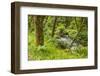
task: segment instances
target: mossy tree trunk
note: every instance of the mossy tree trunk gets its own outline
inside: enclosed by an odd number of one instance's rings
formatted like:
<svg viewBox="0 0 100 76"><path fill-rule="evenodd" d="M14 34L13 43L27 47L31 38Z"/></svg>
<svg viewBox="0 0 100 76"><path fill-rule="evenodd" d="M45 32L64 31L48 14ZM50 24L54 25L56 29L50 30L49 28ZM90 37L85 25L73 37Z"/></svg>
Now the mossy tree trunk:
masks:
<svg viewBox="0 0 100 76"><path fill-rule="evenodd" d="M44 45L44 40L43 27L44 16L36 16L32 19L34 20L35 30L35 35L36 39L35 37L36 41L36 46L43 45Z"/></svg>
<svg viewBox="0 0 100 76"><path fill-rule="evenodd" d="M53 27L52 32L52 37L54 37L56 24L58 23L56 23L57 21L57 17L54 17Z"/></svg>

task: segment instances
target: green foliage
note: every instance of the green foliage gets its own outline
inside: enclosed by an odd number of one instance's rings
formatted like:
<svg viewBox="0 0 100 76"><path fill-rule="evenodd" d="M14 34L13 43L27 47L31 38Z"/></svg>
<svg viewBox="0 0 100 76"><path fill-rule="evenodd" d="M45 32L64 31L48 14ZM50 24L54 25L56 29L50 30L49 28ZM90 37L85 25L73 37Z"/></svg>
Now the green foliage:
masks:
<svg viewBox="0 0 100 76"><path fill-rule="evenodd" d="M44 45L42 45L36 46L35 27L33 17L34 17L36 16L29 15L28 18L28 59L31 60L45 60L62 59L72 59L83 58L87 58L88 56L88 47L87 49L88 43L87 45L88 41L88 40L87 36L88 38L87 34L88 36L87 29L88 29L87 24L87 18L85 17L69 17L57 16L56 24L55 25L56 25L54 31L54 35L52 38L52 30L54 26L54 22L55 17L53 16L44 16L43 27L44 41ZM60 38L64 38L62 37L65 36L69 38L69 40L67 39L64 40L66 41L60 41L60 42L58 41L62 39ZM73 43L77 44L75 46L71 45L72 42L73 45ZM75 47L75 49L71 49L74 47ZM72 41L69 41L70 40Z"/></svg>
<svg viewBox="0 0 100 76"><path fill-rule="evenodd" d="M83 47L81 46L80 48L80 46L74 50L73 53L81 57L85 57L86 58L88 54L87 50L86 52L87 48L88 47Z"/></svg>
<svg viewBox="0 0 100 76"><path fill-rule="evenodd" d="M31 32L34 31L33 19L33 18L30 14L28 17L28 26L29 30L27 31Z"/></svg>
<svg viewBox="0 0 100 76"><path fill-rule="evenodd" d="M68 31L66 28L65 32L67 32L71 38L75 38L75 37L77 34L77 30L72 29L68 29Z"/></svg>

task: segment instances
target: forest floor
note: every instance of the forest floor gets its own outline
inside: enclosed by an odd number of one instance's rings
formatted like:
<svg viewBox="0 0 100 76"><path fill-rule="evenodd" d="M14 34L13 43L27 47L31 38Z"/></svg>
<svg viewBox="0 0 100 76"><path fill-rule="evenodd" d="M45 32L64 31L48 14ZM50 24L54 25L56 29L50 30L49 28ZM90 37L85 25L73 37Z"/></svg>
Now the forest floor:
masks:
<svg viewBox="0 0 100 76"><path fill-rule="evenodd" d="M33 34L30 34L29 37L30 39L28 40L30 40L28 44L28 59L31 60L47 60L62 59L74 59L87 58L87 47L80 48L76 50L73 51L69 49L64 49L56 48L54 44L55 43L50 42L52 43L45 41L44 45L45 44L46 45L36 47L34 43L33 44L34 40L33 37L34 39Z"/></svg>

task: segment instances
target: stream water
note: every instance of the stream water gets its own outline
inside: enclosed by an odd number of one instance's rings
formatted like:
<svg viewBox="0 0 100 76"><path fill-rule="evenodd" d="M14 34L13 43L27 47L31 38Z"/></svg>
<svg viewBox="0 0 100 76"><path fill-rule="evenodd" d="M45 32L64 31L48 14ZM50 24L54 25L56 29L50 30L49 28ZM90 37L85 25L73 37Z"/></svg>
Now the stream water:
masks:
<svg viewBox="0 0 100 76"><path fill-rule="evenodd" d="M69 48L73 50L76 48L77 48L78 43L74 42L73 45L72 42L73 42L73 38L72 40L69 36L64 36L57 39L58 44L57 42L57 44L60 46L62 47L60 48ZM72 46L70 45L72 44ZM71 46L71 47L70 48L70 46Z"/></svg>

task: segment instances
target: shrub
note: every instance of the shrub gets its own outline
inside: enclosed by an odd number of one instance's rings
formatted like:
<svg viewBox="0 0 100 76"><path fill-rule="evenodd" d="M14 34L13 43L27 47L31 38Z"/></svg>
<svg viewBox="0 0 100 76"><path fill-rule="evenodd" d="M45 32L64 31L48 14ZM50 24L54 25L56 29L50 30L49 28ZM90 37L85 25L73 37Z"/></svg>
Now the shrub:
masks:
<svg viewBox="0 0 100 76"><path fill-rule="evenodd" d="M81 57L85 57L85 59L88 55L88 48L86 47L78 47L75 51L74 49L75 54L76 54Z"/></svg>
<svg viewBox="0 0 100 76"><path fill-rule="evenodd" d="M46 46L38 46L37 48L37 52L38 51L46 52L47 50Z"/></svg>

